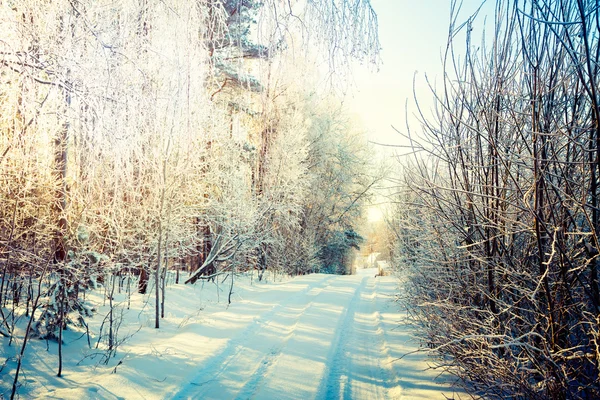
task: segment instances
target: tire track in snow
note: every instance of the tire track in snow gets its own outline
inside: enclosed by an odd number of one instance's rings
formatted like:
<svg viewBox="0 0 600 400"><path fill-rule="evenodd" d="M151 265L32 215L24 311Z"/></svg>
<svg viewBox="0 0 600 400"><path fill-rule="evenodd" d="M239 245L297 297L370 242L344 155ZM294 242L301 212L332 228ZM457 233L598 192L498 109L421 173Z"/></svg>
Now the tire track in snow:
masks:
<svg viewBox="0 0 600 400"><path fill-rule="evenodd" d="M393 397L388 390L395 387L396 379L389 364L383 366L383 359L387 359L388 355L386 349L377 302L380 279L369 277L365 289L361 295L361 300L353 329L349 367L352 371L352 379L349 380L349 384L345 387L344 398L368 399L373 398L381 399Z"/></svg>
<svg viewBox="0 0 600 400"><path fill-rule="evenodd" d="M395 369L393 365L394 359L390 354L390 351L386 340L385 333L382 322L381 310L380 309L382 305L377 303L385 302L388 303L392 301L392 299L380 300L380 297L385 295L380 288L381 279L375 279L375 283L373 293L373 315L375 335L377 342L377 350L378 364L382 375L386 397L392 399L398 399L402 397L402 388Z"/></svg>
<svg viewBox="0 0 600 400"><path fill-rule="evenodd" d="M222 350L207 360L202 367L185 381L189 382L177 393L173 395L171 399L198 398L220 398L235 397L237 391L239 396L245 394L251 396L264 376L265 371L269 368L289 338L293 334L297 321L311 305L313 302L306 302L306 298L315 298L325 290L336 277L332 276L314 282L310 282L308 286L300 291L288 297L282 302L275 305L268 311L257 317L244 328L233 338L229 340ZM290 318L288 310L292 310L291 319L295 321L289 328L283 327L283 342L275 346L269 344L265 350L264 342L255 340L261 337L261 331L265 331L272 327L274 332L278 328L273 326L273 321ZM235 370L237 363L245 364L237 369L242 369L232 381L230 386L244 382L244 377L249 379L240 391L233 387L234 392L227 395L223 392L226 388L224 380L230 368ZM246 375L249 366L245 365L248 361L258 363L249 377L239 375ZM250 341L255 342L252 347L247 345ZM274 318L278 313L282 314L278 318ZM267 299L270 294L266 292ZM265 355L260 355L262 350ZM258 348L257 352L254 348Z"/></svg>
<svg viewBox="0 0 600 400"><path fill-rule="evenodd" d="M326 278L326 284L309 297L304 297L304 305L300 311L295 314L295 319L293 324L286 332L285 336L271 352L263 357L259 366L254 372L249 380L237 394L236 399L247 399L255 397L262 398L266 396L257 394L273 372L273 368L277 368L277 362L282 353L287 352L288 343L296 339L303 334L300 332L308 325L311 325L306 322L311 320L315 314L321 314L323 308L330 305L330 297L335 296L336 290L341 286L347 286L340 283L340 276L333 276ZM268 395L265 398L295 398L289 394L278 393L275 397ZM277 313L273 317L277 318Z"/></svg>
<svg viewBox="0 0 600 400"><path fill-rule="evenodd" d="M248 381L241 389L236 397L236 400L248 399L252 397L255 393L264 379L269 370L273 365L278 356L281 354L281 351L285 344L283 344L276 349L273 349L270 354L268 354L262 359L259 367L257 368Z"/></svg>
<svg viewBox="0 0 600 400"><path fill-rule="evenodd" d="M317 398L322 399L342 398L347 399L381 399L388 398L395 399L401 396L402 389L392 364L392 359L386 342L381 320L380 308L382 304L379 298L382 294L379 285L381 279L368 276L363 278L349 305L343 323L339 325L340 333L335 346L334 355L329 363L329 367L321 382Z"/></svg>
<svg viewBox="0 0 600 400"><path fill-rule="evenodd" d="M296 327L279 356L264 377L261 384L251 396L258 399L313 399L319 396L319 388L323 392L320 384L328 373L330 365L336 351L336 347L348 318L348 310L353 309L352 303L359 291L362 281L358 276L336 276L335 280L317 297L311 300L309 306L299 318Z"/></svg>
<svg viewBox="0 0 600 400"><path fill-rule="evenodd" d="M321 295L327 294L327 289L331 289L331 284L336 278L330 277L325 285L310 295L310 301L306 301L302 309L294 313L294 322L286 331L285 335L260 361L259 367L256 369L250 378L237 394L236 399L242 400L252 398L260 388L262 384L276 364L277 360L287 346L288 342L297 333L296 329L302 318L306 315L308 310L315 307L315 304ZM309 297L304 297L305 301ZM289 305L285 308L290 309ZM277 317L276 313L273 317Z"/></svg>
<svg viewBox="0 0 600 400"><path fill-rule="evenodd" d="M345 371L345 367L350 365L347 361L346 348L348 347L349 335L351 335L355 318L357 306L361 299L361 295L366 285L368 277L364 276L357 287L349 304L337 327L329 354L327 358L327 367L320 383L317 398L322 399L330 399L341 398L343 393L349 388L348 375L348 371Z"/></svg>

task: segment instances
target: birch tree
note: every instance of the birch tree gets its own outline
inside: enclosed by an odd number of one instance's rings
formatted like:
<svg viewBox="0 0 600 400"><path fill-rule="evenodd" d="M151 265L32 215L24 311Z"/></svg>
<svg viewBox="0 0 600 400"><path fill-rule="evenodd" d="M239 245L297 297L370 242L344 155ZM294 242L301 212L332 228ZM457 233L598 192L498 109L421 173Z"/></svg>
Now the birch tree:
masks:
<svg viewBox="0 0 600 400"><path fill-rule="evenodd" d="M377 52L376 19L369 3L332 0L313 2L204 1L127 0L122 2L61 0L52 2L25 0L0 3L0 199L5 206L0 212L0 334L22 342L22 358L30 335L56 340L62 352L62 330L85 323L89 311L83 299L84 291L104 284L110 302L118 276L137 281L139 295L153 292L156 328L167 305L164 295L165 275L173 263L196 256L211 234L234 240L240 254L228 259L231 270L244 267L260 247L271 247L275 268L287 269L278 259L300 228L306 192L307 116L298 108L285 109L296 102L293 95L277 97L289 82L282 81L274 69L290 61L283 56L292 48L291 36L311 33L304 44L317 44L338 61L354 57L371 59ZM101 345L114 355L116 328L110 306L108 335ZM268 30L259 32L256 21L269 17ZM22 318L29 318L24 338L18 328ZM64 371L59 356L57 374ZM311 24L298 24L298 16ZM329 42L327 31L336 33ZM19 373L15 373L15 394ZM344 64L335 60L335 69Z"/></svg>

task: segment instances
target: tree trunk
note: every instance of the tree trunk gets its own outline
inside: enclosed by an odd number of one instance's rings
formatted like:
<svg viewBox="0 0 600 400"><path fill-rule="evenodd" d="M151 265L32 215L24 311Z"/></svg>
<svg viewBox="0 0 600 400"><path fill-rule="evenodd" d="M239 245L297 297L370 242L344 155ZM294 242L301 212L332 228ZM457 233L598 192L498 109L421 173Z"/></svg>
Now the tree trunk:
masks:
<svg viewBox="0 0 600 400"><path fill-rule="evenodd" d="M144 266L140 266L140 271L138 285L138 293L142 294L146 294L148 285L149 275L147 270Z"/></svg>

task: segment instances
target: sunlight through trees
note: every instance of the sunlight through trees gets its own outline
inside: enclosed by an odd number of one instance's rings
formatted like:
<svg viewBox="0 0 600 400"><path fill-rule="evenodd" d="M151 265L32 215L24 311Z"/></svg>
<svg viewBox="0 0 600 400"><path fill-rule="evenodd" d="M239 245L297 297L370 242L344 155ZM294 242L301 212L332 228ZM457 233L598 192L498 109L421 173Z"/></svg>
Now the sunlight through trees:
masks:
<svg viewBox="0 0 600 400"><path fill-rule="evenodd" d="M22 357L29 335L59 341L59 377L62 330L69 326L85 327L90 312L83 301L86 289L103 286L110 302L115 291L153 293L157 329L169 303L165 296L167 270L188 270L195 280L226 274L233 284L235 273L253 268L291 274L313 272L330 268L324 254L333 233L351 231L369 194L367 189L378 176L367 175L368 155L365 149L351 149L359 132L335 98L315 90L317 71L314 56L330 60L330 73L342 73L351 58L377 62L378 50L376 17L368 2L339 0L313 2L213 0L181 1L128 0L120 1L6 1L0 4L0 202L0 334L22 347ZM97 341L110 354L117 344L118 316L111 308L106 328ZM18 359L12 392L14 398L22 359ZM318 210L318 226L314 226L308 210ZM300 50L313 46L319 49L316 53Z"/></svg>

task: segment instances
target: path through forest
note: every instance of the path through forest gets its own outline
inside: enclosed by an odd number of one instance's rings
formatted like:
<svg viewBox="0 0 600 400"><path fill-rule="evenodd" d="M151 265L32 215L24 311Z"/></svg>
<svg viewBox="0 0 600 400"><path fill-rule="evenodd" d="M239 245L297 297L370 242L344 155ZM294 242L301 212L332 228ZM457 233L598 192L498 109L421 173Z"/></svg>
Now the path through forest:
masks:
<svg viewBox="0 0 600 400"><path fill-rule="evenodd" d="M235 305L228 311L213 316L215 326L225 325L232 320L243 321L218 351L202 362L184 379L182 387L172 398L257 399L332 399L443 398L444 387L432 382L436 374L424 370L427 366L420 355L395 360L414 348L406 327L398 329L399 319L398 304L391 301L397 289L397 279L390 277L375 277L376 269L367 269L354 276L314 275L299 278Z"/></svg>
<svg viewBox="0 0 600 400"><path fill-rule="evenodd" d="M114 357L107 360L94 346L88 347L83 333L68 329L65 333L63 378L56 378L56 344L32 340L25 357L24 373L19 392L24 398L91 399L426 399L458 398L448 386L441 383L437 372L429 370L422 354L412 354L399 358L416 349L399 303L394 301L398 288L397 277L375 277L377 269L365 269L353 276L313 274L273 283L270 272L266 283L239 276L235 284L232 304L227 306L228 280L194 285L169 285L167 296L170 305L159 330L153 328L153 307L147 296L133 294L130 307L124 292L116 295L120 345ZM109 310L101 289L88 294L88 300L97 310L97 315L88 320L91 332L98 332ZM12 373L0 374L0 398L10 390ZM19 346L4 346L1 350L9 357Z"/></svg>

